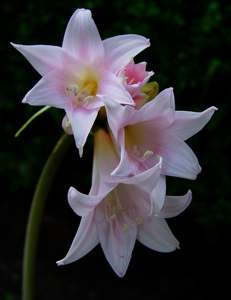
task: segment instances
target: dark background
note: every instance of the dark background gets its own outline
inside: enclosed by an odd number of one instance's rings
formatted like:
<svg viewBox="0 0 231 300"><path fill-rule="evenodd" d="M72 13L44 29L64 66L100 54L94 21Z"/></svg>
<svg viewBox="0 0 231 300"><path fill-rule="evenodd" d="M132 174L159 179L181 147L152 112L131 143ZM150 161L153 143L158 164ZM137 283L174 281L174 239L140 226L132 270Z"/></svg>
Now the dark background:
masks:
<svg viewBox="0 0 231 300"><path fill-rule="evenodd" d="M180 217L170 220L170 226L181 243L181 250L168 254L161 254L150 250L137 243L128 271L124 279L118 279L109 266L99 246L79 262L57 269L55 261L62 258L66 253L78 226L79 219L70 209L66 200L66 193L69 186L73 185L87 193L90 184L92 156L91 140L87 145L81 162L73 144L61 167L49 196L43 220L39 245L37 295L38 299L127 299L213 299L217 293L220 300L226 291L230 295L226 279L230 278L230 249L231 201L229 195L230 176L228 146L231 140L229 113L231 97L230 86L230 50L231 39L230 26L231 8L228 1L207 0L203 1L141 1L116 0L112 1L101 0L87 1L3 1L0 6L1 40L0 46L1 56L0 104L1 114L1 158L0 242L0 300L20 300L22 256L25 228L32 196L38 177L49 154L62 132L60 125L64 112L54 109L45 113L30 126L18 139L14 139L14 132L39 108L21 104L22 97L38 81L39 76L28 63L9 43L61 45L63 35L67 22L76 8L83 7L92 9L94 19L103 38L124 33L139 33L151 39L151 47L138 56L136 61L148 61L149 70L154 70L156 74L153 78L159 82L161 90L170 86L174 87L177 109L201 111L212 105L219 108L207 127L188 142L198 156L203 170L196 181L169 178L168 183L168 192L176 195L186 192L189 187L193 193L193 203Z"/></svg>

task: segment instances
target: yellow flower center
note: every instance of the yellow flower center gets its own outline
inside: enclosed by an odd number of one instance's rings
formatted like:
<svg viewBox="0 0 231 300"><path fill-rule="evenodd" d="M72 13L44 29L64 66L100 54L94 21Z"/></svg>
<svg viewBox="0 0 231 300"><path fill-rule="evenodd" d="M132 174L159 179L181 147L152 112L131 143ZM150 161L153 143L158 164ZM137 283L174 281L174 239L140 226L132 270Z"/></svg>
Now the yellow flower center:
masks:
<svg viewBox="0 0 231 300"><path fill-rule="evenodd" d="M144 161L154 155L153 151L149 150L149 146L148 146L144 136L144 128L142 128L142 125L138 124L136 125L129 125L125 127L125 146L128 152L133 155L141 161Z"/></svg>
<svg viewBox="0 0 231 300"><path fill-rule="evenodd" d="M76 82L69 84L66 88L66 95L74 98L74 105L79 106L91 99L88 97L92 97L96 96L98 87L98 79L96 75L92 72L88 70L87 70L77 77Z"/></svg>

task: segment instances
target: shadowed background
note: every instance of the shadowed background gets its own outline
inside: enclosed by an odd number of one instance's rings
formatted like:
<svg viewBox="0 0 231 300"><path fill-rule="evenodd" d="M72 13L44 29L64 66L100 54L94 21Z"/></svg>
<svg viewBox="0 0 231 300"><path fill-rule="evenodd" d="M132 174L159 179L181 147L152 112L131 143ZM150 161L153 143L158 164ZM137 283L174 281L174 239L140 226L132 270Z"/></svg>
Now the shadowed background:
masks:
<svg viewBox="0 0 231 300"><path fill-rule="evenodd" d="M179 195L186 192L190 188L193 193L193 203L183 214L169 222L174 233L181 243L181 249L173 253L165 254L154 252L137 243L128 271L124 279L117 278L106 261L99 246L79 262L57 269L55 261L62 258L66 253L78 227L79 219L70 209L66 200L66 193L69 186L73 185L84 192L88 192L91 180L92 142L90 138L81 161L73 144L61 167L48 198L41 230L38 263L37 299L115 299L119 298L126 299L211 299L215 292L223 293L226 286L222 268L228 268L230 248L229 243L231 219L231 204L228 190L230 181L229 157L227 149L231 138L228 117L231 97L230 88L230 54L231 36L229 22L231 15L231 6L224 1L209 0L199 1L140 1L117 0L113 1L100 0L88 1L37 1L23 2L2 0L1 5L1 78L0 98L1 120L1 186L0 219L1 240L0 255L0 300L20 300L22 255L25 230L31 200L38 177L46 160L56 141L62 133L61 124L63 112L55 109L46 112L38 119L16 140L13 136L17 129L39 108L21 104L22 97L41 78L24 58L9 43L61 45L66 24L76 8L83 7L92 9L94 18L103 39L110 36L127 33L135 33L143 35L151 39L151 47L137 57L136 61L147 61L149 70L156 71L153 79L159 82L161 90L170 86L174 87L177 109L201 111L212 105L219 108L206 128L188 141L198 157L202 167L202 172L196 181L168 178L168 193Z"/></svg>

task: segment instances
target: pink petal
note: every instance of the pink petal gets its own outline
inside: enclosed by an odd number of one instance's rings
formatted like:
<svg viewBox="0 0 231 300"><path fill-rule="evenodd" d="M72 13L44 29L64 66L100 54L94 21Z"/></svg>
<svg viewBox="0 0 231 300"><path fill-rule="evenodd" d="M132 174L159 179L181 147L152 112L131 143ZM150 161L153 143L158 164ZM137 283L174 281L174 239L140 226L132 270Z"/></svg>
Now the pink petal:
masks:
<svg viewBox="0 0 231 300"><path fill-rule="evenodd" d="M127 105L125 106L120 105L117 103L107 100L106 102L105 100L105 105L107 116L108 121L110 129L111 129L115 139L119 142L118 140L119 138L118 134L119 134L120 129L122 129L129 121L132 118L136 111L133 107ZM120 139L124 139L123 135ZM124 132L120 134L124 135Z"/></svg>
<svg viewBox="0 0 231 300"><path fill-rule="evenodd" d="M162 209L158 215L159 217L164 218L169 218L174 217L178 215L182 212L188 207L191 202L192 198L192 194L190 190L184 195L182 196L167 196Z"/></svg>
<svg viewBox="0 0 231 300"><path fill-rule="evenodd" d="M115 167L118 163L118 157L112 142L112 140L109 134L103 129L100 129L95 132L94 139L94 149L93 170L93 186L96 181L98 186L99 185L99 181L108 181L111 172ZM102 189L100 189L96 192L92 194L98 194L99 190L102 191Z"/></svg>
<svg viewBox="0 0 231 300"><path fill-rule="evenodd" d="M36 45L30 46L15 44L11 43L11 45L19 51L31 64L42 76L57 68L61 68L62 64L62 56L65 55L63 50L59 47L55 46L43 45Z"/></svg>
<svg viewBox="0 0 231 300"><path fill-rule="evenodd" d="M80 107L78 108L68 109L66 112L71 124L72 129L75 140L76 145L79 150L79 153L81 157L82 155L84 146L91 129L96 118L98 113L98 109L92 110L88 110Z"/></svg>
<svg viewBox="0 0 231 300"><path fill-rule="evenodd" d="M116 218L110 222L97 222L97 226L99 237L100 243L104 252L105 256L112 268L119 277L123 277L125 274L129 264L136 239L137 231L137 226L128 218L123 214L120 219Z"/></svg>
<svg viewBox="0 0 231 300"><path fill-rule="evenodd" d="M119 138L117 141L118 145L120 149L120 160L117 166L111 173L112 176L125 177L125 176L130 177L128 176L133 176L138 173L138 168L136 164L134 162L129 156L126 150L125 145L124 136L124 132L123 130L120 134Z"/></svg>
<svg viewBox="0 0 231 300"><path fill-rule="evenodd" d="M156 150L159 155L163 157L163 163L162 174L165 175L178 177L190 179L195 179L200 172L201 168L197 159L197 158L191 149L186 143L174 136L167 134L163 134L162 139L162 144L156 145Z"/></svg>
<svg viewBox="0 0 231 300"><path fill-rule="evenodd" d="M66 97L64 93L60 87L60 79L59 79L56 71L52 71L41 78L39 82L27 93L22 102L24 103L28 103L31 105L46 105L59 108L65 108L68 103L68 97Z"/></svg>
<svg viewBox="0 0 231 300"><path fill-rule="evenodd" d="M88 64L95 63L101 63L104 55L104 48L97 28L92 18L90 10L84 9L77 9L71 18L67 26L64 37L63 44L63 48L80 61L84 61Z"/></svg>
<svg viewBox="0 0 231 300"><path fill-rule="evenodd" d="M154 205L154 210L155 214L159 212L162 208L164 204L166 196L166 177L162 175L163 176L159 176L159 179L156 185L152 191L151 193L151 197Z"/></svg>
<svg viewBox="0 0 231 300"><path fill-rule="evenodd" d="M184 140L186 140L197 133L198 132L207 124L217 109L216 107L211 107L206 110L202 112L198 113L199 112L180 111L176 111L175 114L175 120L173 124L172 123L171 131L175 134L180 138Z"/></svg>
<svg viewBox="0 0 231 300"><path fill-rule="evenodd" d="M79 259L85 255L93 249L98 243L99 242L95 224L94 225L93 218L93 214L89 214L88 216L82 218L77 232L75 237L67 254L62 260L58 261L57 260L57 265L60 265L59 266L71 263Z"/></svg>
<svg viewBox="0 0 231 300"><path fill-rule="evenodd" d="M146 48L150 46L150 41L144 37L139 35L133 34L130 34L126 35L121 35L110 38L107 39L103 41L105 52L107 66L109 67L112 72L117 72L124 68L131 60L133 58L139 53Z"/></svg>
<svg viewBox="0 0 231 300"><path fill-rule="evenodd" d="M110 101L114 101L118 103L134 105L134 102L131 96L122 83L114 74L109 72L105 72L102 79L101 78L100 86L98 92L99 94L103 96Z"/></svg>
<svg viewBox="0 0 231 300"><path fill-rule="evenodd" d="M110 180L110 173L115 167L118 163L118 157L113 146L112 140L109 134L103 129L100 129L95 132L94 137L94 157L93 161L92 182L92 187L90 193L92 195L105 194L118 184L114 183Z"/></svg>
<svg viewBox="0 0 231 300"><path fill-rule="evenodd" d="M136 223L139 224L146 218L152 214L153 208L152 202L150 198L150 194L143 189L140 188L140 186L136 185L120 184L116 189L116 193L118 197L120 200L122 208L126 213L128 217Z"/></svg>
<svg viewBox="0 0 231 300"><path fill-rule="evenodd" d="M176 250L176 248L179 248L179 243L174 236L171 231L167 224L167 223L164 219L153 216L141 225L139 227L137 239L143 244L147 247L153 250L161 252L170 252Z"/></svg>
<svg viewBox="0 0 231 300"><path fill-rule="evenodd" d="M75 213L80 216L85 216L93 211L98 204L106 197L106 194L91 195L87 195L79 192L79 191L72 187L71 186L68 192L68 200L69 204Z"/></svg>
<svg viewBox="0 0 231 300"><path fill-rule="evenodd" d="M153 120L164 120L165 126L166 127L173 123L174 119L175 107L175 102L173 90L172 88L167 88L161 92L156 96L154 100L148 102L139 109L134 117L134 118L132 122L134 124L140 122L150 121ZM162 128L162 124L160 124L161 126Z"/></svg>
<svg viewBox="0 0 231 300"><path fill-rule="evenodd" d="M94 133L94 157L93 161L92 182L92 186L89 195L83 194L79 192L73 187L70 188L68 194L68 200L70 205L77 215L83 216L87 214L94 210L100 203L119 183L110 181L110 173L118 162L118 159L116 155L115 150L113 147L111 137L102 129L100 129Z"/></svg>
<svg viewBox="0 0 231 300"><path fill-rule="evenodd" d="M150 168L148 169L135 174L134 175L129 177L125 176L116 176L118 175L113 176L112 180L119 180L121 183L131 185L136 185L140 187L142 189L150 193L157 184L159 184L160 179L160 175L162 164L162 159L159 157L155 164Z"/></svg>

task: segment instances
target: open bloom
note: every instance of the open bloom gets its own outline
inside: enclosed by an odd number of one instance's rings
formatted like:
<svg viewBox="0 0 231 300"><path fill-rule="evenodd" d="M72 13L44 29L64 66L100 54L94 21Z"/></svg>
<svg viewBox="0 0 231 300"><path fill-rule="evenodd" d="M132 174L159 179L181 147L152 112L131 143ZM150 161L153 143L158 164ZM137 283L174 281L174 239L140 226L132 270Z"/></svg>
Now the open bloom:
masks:
<svg viewBox="0 0 231 300"><path fill-rule="evenodd" d="M182 111L175 111L175 101L172 87L163 91L152 100L137 110L132 107L107 104L106 107L109 123L113 133L114 137L120 148L121 156L120 163L114 171L112 175L128 176L136 173L144 168L148 169L155 156L162 156L163 162L161 174L164 175L180 177L190 179L195 179L201 169L198 161L195 155L189 146L184 141L191 137L203 128L211 118L216 108L211 107L201 113Z"/></svg>
<svg viewBox="0 0 231 300"><path fill-rule="evenodd" d="M78 149L81 155L89 132L96 118L98 111L104 104L105 97L109 101L114 101L123 104L134 104L132 97L123 85L122 80L117 74L141 51L149 46L149 40L139 35L132 34L116 36L102 41L96 26L92 18L90 11L85 9L77 9L71 18L67 26L64 37L62 47L43 45L28 46L12 44L15 48L23 54L37 71L42 75L42 79L27 93L23 101L32 105L46 105L64 109L70 122Z"/></svg>
<svg viewBox="0 0 231 300"><path fill-rule="evenodd" d="M92 181L92 187L89 195L82 194L72 187L69 191L68 196L69 203L74 211L82 218L77 233L67 254L62 260L58 261L58 265L64 265L75 261L85 255L100 243L107 259L116 274L121 277L125 275L132 253L136 239L151 249L162 252L169 252L174 250L180 245L171 232L164 218L175 216L185 209L189 204L191 200L191 192L189 191L185 196L177 197L173 197L167 196L165 204L161 211L155 212L150 195L150 190L152 190L159 178L161 166L161 159L155 163L153 167L134 176L125 178L116 182L110 175L111 172L118 162L118 158L110 136L103 130L99 130L95 135L94 159Z"/></svg>
<svg viewBox="0 0 231 300"><path fill-rule="evenodd" d="M160 177L153 194L155 198L158 192L159 196L155 202L156 208L160 210L164 204L166 187L166 183L165 176L172 176L190 179L195 179L201 169L197 158L191 149L184 141L191 137L203 128L211 118L216 108L211 107L201 113L182 111L175 111L175 101L172 87L163 91L159 94L151 101L147 103L138 110L133 107L107 104L106 108L108 116L108 120L116 142L120 150L120 161L117 167L112 173L112 175L123 176L132 176L143 170L150 168L157 157L161 156L163 160Z"/></svg>

